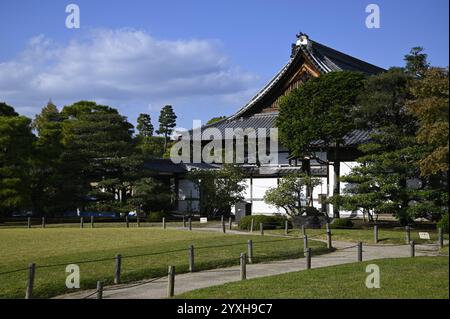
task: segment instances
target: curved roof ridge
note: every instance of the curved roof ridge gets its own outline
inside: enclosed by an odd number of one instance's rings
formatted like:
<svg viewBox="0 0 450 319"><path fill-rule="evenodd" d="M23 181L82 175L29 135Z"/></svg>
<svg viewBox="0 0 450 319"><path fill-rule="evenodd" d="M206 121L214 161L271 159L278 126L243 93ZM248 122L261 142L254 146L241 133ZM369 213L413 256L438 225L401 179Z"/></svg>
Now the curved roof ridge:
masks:
<svg viewBox="0 0 450 319"><path fill-rule="evenodd" d="M277 83L280 78L282 77L294 60L297 54L295 56L291 57L287 64L285 64L277 74L260 90L257 94L252 97L252 99L239 110L234 114L229 117L229 119L233 119L238 117L247 110L253 105L271 89L275 83Z"/></svg>

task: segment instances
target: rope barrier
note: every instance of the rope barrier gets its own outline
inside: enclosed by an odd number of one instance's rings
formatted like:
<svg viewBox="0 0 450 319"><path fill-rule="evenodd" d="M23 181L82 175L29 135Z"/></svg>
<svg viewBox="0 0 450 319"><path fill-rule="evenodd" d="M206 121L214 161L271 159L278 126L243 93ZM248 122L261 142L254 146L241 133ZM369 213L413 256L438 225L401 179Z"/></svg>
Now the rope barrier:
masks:
<svg viewBox="0 0 450 319"><path fill-rule="evenodd" d="M355 245L354 245L342 248L335 248L336 251L344 250L352 248L358 247L358 244L357 244Z"/></svg>
<svg viewBox="0 0 450 319"><path fill-rule="evenodd" d="M91 260L73 261L64 263L41 265L37 265L36 268L39 269L57 267L67 266L69 264L82 264L98 262L111 261L115 260L115 257L109 257L107 258L95 259ZM187 248L176 249L176 250L156 252L143 254L133 255L126 255L122 256L122 259L129 258L145 257L150 256L160 255L181 252L185 252ZM197 250L203 249L218 248L236 246L242 245L247 245L247 242L240 243L235 243L219 245L203 246L196 247ZM253 244L260 244L278 242L303 239L302 238L292 237L293 238L288 238L273 240L258 241L254 241ZM13 270L0 273L0 275L4 275L17 272L28 270L28 268L22 268Z"/></svg>

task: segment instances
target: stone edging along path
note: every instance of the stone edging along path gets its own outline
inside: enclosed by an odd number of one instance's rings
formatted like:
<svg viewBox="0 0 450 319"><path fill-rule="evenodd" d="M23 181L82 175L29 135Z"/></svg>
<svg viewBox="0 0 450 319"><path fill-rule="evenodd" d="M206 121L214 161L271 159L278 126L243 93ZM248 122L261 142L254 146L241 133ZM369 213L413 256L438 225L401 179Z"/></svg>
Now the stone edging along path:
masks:
<svg viewBox="0 0 450 319"><path fill-rule="evenodd" d="M191 273L177 274L175 280L175 295L194 290L223 284L240 280L240 266L233 266L225 268L215 269ZM166 298L167 294L167 277L163 277L152 281L145 281L122 285L106 286L103 292L103 299L157 299ZM304 257L299 259L293 259L254 264L247 264L247 279L257 278L304 270L306 269L306 265ZM311 268L317 268L357 262L357 248L354 243L350 242L333 241L333 246L336 250L330 253L312 257ZM363 261L386 258L401 258L410 256L410 245L363 245ZM416 256L435 256L439 255L439 247L434 245L422 245L416 244ZM56 297L56 299L83 299L96 298L95 294L95 290L86 290L63 295ZM243 234L249 234L236 231L229 231L230 233ZM204 228L202 231L212 231L213 229Z"/></svg>

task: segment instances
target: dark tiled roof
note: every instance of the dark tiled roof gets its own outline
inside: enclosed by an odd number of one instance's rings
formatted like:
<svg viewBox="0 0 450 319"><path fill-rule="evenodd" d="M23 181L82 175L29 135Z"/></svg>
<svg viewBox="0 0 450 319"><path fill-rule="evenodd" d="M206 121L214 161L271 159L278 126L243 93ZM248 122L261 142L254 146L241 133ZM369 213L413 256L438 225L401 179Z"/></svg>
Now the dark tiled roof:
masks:
<svg viewBox="0 0 450 319"><path fill-rule="evenodd" d="M266 136L269 137L269 129L276 127L276 120L278 113L275 112L271 113L262 113L253 115L249 117L241 117L237 119L226 119L222 121L214 123L210 125L202 127L202 131L208 128L216 127L221 132L222 136L225 136L225 129L228 128L232 129L241 128L244 130L247 128L253 128L257 132L258 128L262 128L266 130ZM367 142L370 138L370 131L360 130L355 130L348 134L344 138L344 146L352 147ZM313 144L319 147L323 143L322 141L318 141ZM206 135L203 140L209 140Z"/></svg>
<svg viewBox="0 0 450 319"><path fill-rule="evenodd" d="M312 43L308 46L300 46L300 50L317 62L315 63L323 73L327 73L337 71L343 71L341 70L360 72L364 73L368 75L373 75L385 71L384 69L351 56L326 46L314 41L308 40Z"/></svg>
<svg viewBox="0 0 450 319"><path fill-rule="evenodd" d="M370 140L370 131L364 130L354 130L348 134L344 136L343 141L343 145L341 146L348 147L354 147L367 142ZM323 143L323 141L318 140L313 143L314 146L320 147Z"/></svg>
<svg viewBox="0 0 450 319"><path fill-rule="evenodd" d="M170 159L151 159L146 161L145 160L144 167L145 169L153 172L162 173L171 173L169 174L185 173L186 169L181 165L173 163Z"/></svg>
<svg viewBox="0 0 450 319"><path fill-rule="evenodd" d="M266 136L268 137L270 132L269 129L276 127L276 120L278 113L265 113L255 114L249 117L241 117L237 119L227 119L202 127L202 132L209 128L215 128L219 130L223 137L225 137L225 130L228 129L254 129L256 133L256 136L258 136L258 129L261 128L266 130ZM203 140L210 140L210 137L204 136Z"/></svg>
<svg viewBox="0 0 450 319"><path fill-rule="evenodd" d="M373 75L385 71L385 69L379 67L333 49L312 40L308 39L308 44L304 45L297 45L294 50L294 53L288 62L250 101L229 118L236 119L252 110L257 103L265 96L270 93L275 86L280 82L292 67L295 67L297 61L306 57L322 74L337 71L354 71L361 72L368 75Z"/></svg>

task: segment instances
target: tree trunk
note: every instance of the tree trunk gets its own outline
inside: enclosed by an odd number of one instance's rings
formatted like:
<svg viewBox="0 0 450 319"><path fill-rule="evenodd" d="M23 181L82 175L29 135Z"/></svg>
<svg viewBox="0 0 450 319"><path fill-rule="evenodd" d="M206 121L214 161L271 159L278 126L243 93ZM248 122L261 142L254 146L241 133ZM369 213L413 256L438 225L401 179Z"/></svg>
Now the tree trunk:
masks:
<svg viewBox="0 0 450 319"><path fill-rule="evenodd" d="M311 183L309 183L306 187L306 194L307 202L306 206L311 207L313 206L313 190L311 186ZM311 177L311 168L310 159L308 158L304 158L302 161L302 171L309 177Z"/></svg>
<svg viewBox="0 0 450 319"><path fill-rule="evenodd" d="M333 167L334 169L334 180L333 195L339 195L340 193L340 162L338 158L339 152L339 145L340 144L336 143L335 147ZM339 218L340 216L339 208L337 205L333 205L333 218Z"/></svg>
<svg viewBox="0 0 450 319"><path fill-rule="evenodd" d="M167 139L167 133L164 133L164 152L166 152L167 146L167 141L168 137Z"/></svg>

